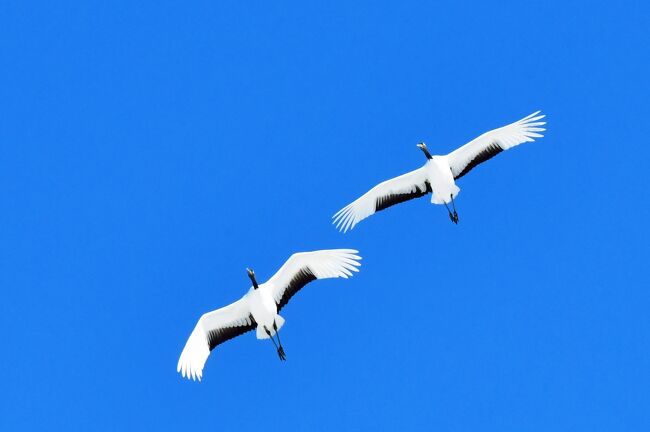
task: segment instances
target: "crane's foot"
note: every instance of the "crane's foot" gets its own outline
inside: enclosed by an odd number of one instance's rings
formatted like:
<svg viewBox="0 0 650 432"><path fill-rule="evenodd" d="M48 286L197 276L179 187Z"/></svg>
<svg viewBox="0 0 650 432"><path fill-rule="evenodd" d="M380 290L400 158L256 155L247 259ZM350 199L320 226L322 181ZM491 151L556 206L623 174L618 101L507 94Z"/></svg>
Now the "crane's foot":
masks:
<svg viewBox="0 0 650 432"><path fill-rule="evenodd" d="M278 355L281 361L286 361L286 355L282 346L280 346L277 351L278 353Z"/></svg>
<svg viewBox="0 0 650 432"><path fill-rule="evenodd" d="M453 215L450 211L450 217L453 223L458 224L459 219L455 207L455 203L454 199L453 194L450 194L450 198L452 203L453 213Z"/></svg>

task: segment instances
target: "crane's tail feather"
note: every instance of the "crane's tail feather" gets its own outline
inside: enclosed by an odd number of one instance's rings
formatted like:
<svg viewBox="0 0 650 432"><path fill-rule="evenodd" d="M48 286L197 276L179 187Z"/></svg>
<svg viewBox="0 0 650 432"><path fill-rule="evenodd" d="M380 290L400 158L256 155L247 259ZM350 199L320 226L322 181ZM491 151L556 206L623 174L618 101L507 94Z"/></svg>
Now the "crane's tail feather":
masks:
<svg viewBox="0 0 650 432"><path fill-rule="evenodd" d="M256 335L257 339L270 339L264 328L264 325L258 324L256 331ZM275 320L276 326L279 331L285 323L285 319L279 315L276 315ZM267 324L267 327L270 332L272 336L276 333L271 323L269 327Z"/></svg>
<svg viewBox="0 0 650 432"><path fill-rule="evenodd" d="M433 191L431 198L431 203L435 204L439 204L441 205L445 203L451 203L451 196L452 194L455 200L460 191L460 189L455 183L449 188L445 188L445 190L441 192Z"/></svg>

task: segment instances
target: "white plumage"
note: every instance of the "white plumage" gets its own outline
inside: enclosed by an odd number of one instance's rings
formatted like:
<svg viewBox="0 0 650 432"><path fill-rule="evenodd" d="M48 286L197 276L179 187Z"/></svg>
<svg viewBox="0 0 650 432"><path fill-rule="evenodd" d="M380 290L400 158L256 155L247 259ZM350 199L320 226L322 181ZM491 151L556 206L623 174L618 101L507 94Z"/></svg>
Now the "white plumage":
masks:
<svg viewBox="0 0 650 432"><path fill-rule="evenodd" d="M333 216L333 222L339 230L346 232L364 219L379 211L396 204L432 193L431 203L448 205L458 195L460 188L454 183L477 165L493 157L500 152L525 142L532 142L536 138L541 138L545 121L539 121L545 117L538 111L518 121L508 125L485 133L447 155L431 157L424 143L418 145L429 159L421 168L381 183L353 202L342 209ZM449 215L457 223L458 218L455 211Z"/></svg>
<svg viewBox="0 0 650 432"><path fill-rule="evenodd" d="M248 272L254 285L241 299L229 305L203 315L199 320L187 341L178 362L177 370L184 377L201 380L204 366L211 351L218 345L230 339L257 328L257 339L273 338L285 322L278 313L295 293L312 280L338 277L347 278L358 271L360 257L356 255L358 251L350 249L335 249L293 254L276 273L265 283L258 286L253 271ZM284 355L281 343L278 352L282 360Z"/></svg>

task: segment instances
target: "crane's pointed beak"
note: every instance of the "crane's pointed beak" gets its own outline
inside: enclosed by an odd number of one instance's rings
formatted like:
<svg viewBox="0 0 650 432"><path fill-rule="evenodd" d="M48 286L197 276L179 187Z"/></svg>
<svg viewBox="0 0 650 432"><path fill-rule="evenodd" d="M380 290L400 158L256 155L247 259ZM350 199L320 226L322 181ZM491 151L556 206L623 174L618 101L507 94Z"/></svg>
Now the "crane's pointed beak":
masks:
<svg viewBox="0 0 650 432"><path fill-rule="evenodd" d="M421 149L427 158L428 159L432 159L432 157L430 153L428 151L426 144L423 142L420 143L416 146Z"/></svg>
<svg viewBox="0 0 650 432"><path fill-rule="evenodd" d="M258 288L258 284L256 280L254 271L252 269L248 268L247 269L246 268L248 275L251 280L252 284L253 282L254 289L256 289Z"/></svg>

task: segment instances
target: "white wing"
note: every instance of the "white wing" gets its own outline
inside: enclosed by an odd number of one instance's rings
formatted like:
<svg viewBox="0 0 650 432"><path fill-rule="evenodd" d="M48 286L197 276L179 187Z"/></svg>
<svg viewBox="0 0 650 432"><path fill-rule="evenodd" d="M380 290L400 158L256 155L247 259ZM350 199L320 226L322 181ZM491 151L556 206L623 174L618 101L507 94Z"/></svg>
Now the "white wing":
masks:
<svg viewBox="0 0 650 432"><path fill-rule="evenodd" d="M350 249L337 249L333 250L323 250L311 252L294 253L266 284L272 291L272 295L278 307L278 311L285 305L293 295L308 283L316 279L335 278L341 277L346 278L352 276L352 272L358 272L360 257L356 255L358 251Z"/></svg>
<svg viewBox="0 0 650 432"><path fill-rule="evenodd" d="M243 298L229 305L214 311L204 314L199 320L185 345L178 362L177 370L184 377L201 380L203 367L210 353L217 345L251 330L255 329L257 325L251 314L246 295Z"/></svg>
<svg viewBox="0 0 650 432"><path fill-rule="evenodd" d="M345 232L349 229L352 229L357 223L379 211L399 203L415 198L423 196L431 192L431 187L427 180L425 167L423 167L387 181L381 183L353 202L336 213L333 217L333 222L339 230Z"/></svg>
<svg viewBox="0 0 650 432"><path fill-rule="evenodd" d="M485 133L468 143L452 152L447 155L448 161L455 179L459 178L466 174L473 168L479 164L493 157L502 151L518 145L525 142L533 142L535 138L540 138L544 136L538 132L546 131L541 127L547 123L540 120L546 115L539 115L540 110L518 121L508 125Z"/></svg>

